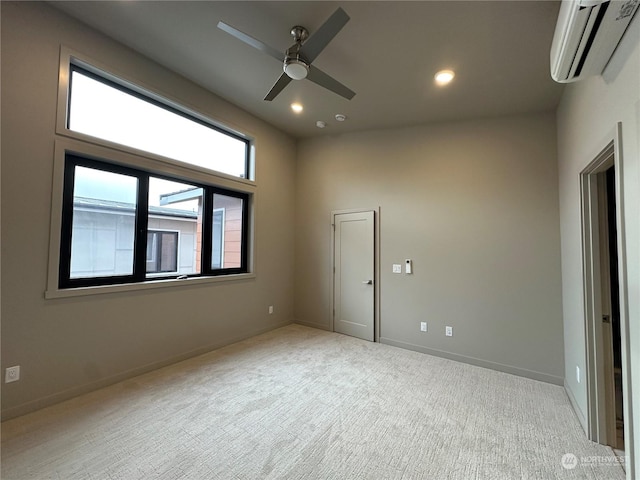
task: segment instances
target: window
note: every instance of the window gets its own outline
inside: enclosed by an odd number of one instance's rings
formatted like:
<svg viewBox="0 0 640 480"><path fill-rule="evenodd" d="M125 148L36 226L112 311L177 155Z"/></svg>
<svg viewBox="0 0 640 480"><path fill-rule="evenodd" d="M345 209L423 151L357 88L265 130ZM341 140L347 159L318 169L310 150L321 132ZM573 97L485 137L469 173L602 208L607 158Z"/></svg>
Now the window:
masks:
<svg viewBox="0 0 640 480"><path fill-rule="evenodd" d="M146 269L147 275L157 273L177 272L178 254L178 238L179 232L173 232L155 231L149 230L147 234L147 250Z"/></svg>
<svg viewBox="0 0 640 480"><path fill-rule="evenodd" d="M55 146L52 213L46 298L53 298L165 287L189 279L189 284L214 282L252 277L253 262L250 254L251 214L256 186L251 176L253 147L250 139L241 132L230 130L204 115L156 93L145 90L131 82L94 67L91 60L62 46Z"/></svg>
<svg viewBox="0 0 640 480"><path fill-rule="evenodd" d="M212 268L238 268L242 262L242 251L241 247L243 226L244 222L244 200L236 196L232 196L216 193L213 197L213 245Z"/></svg>
<svg viewBox="0 0 640 480"><path fill-rule="evenodd" d="M72 64L67 119L67 128L73 131L173 159L178 161L241 178L248 178L249 162L249 141L240 136L217 127L158 100L138 89L110 80L91 71Z"/></svg>
<svg viewBox="0 0 640 480"><path fill-rule="evenodd" d="M96 170L78 166L73 179L74 211L71 220L72 239L71 244L69 277L73 279L111 275L115 276L132 274L133 254L133 242L135 229L134 216L137 204L138 182L136 178L126 174ZM111 184L118 185L118 189L104 189L100 187Z"/></svg>
<svg viewBox="0 0 640 480"><path fill-rule="evenodd" d="M186 183L177 179L74 154L67 153L65 157L59 275L59 288L120 284L181 277L247 273L248 194L194 182Z"/></svg>
<svg viewBox="0 0 640 480"><path fill-rule="evenodd" d="M160 272L175 272L188 275L200 273L202 217L203 197L203 188L190 183L179 182L150 175L148 201L149 205L148 224L149 231L171 230L179 232L179 243L172 244L176 251L176 262L171 271L166 267L155 270L147 266L147 275ZM165 235L163 244L166 249L169 238ZM163 242L163 238L158 239L156 234L152 240Z"/></svg>

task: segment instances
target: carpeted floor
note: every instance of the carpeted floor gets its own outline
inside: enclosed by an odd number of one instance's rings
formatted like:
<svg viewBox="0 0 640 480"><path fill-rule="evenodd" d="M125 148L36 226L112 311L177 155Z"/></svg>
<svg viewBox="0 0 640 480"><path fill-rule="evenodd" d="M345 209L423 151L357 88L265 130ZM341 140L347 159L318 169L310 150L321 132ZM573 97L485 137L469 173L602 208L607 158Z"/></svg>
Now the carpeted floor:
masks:
<svg viewBox="0 0 640 480"><path fill-rule="evenodd" d="M587 441L561 387L311 328L292 325L3 423L2 428L2 479L320 479L458 479L462 480L509 479L625 479L621 466L611 464L612 450Z"/></svg>

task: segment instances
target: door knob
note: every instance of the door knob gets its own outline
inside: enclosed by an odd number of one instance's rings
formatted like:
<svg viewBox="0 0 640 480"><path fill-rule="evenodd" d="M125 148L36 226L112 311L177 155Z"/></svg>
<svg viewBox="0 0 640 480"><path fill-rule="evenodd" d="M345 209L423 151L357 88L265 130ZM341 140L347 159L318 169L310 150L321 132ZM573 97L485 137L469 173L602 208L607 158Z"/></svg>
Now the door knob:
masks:
<svg viewBox="0 0 640 480"><path fill-rule="evenodd" d="M368 284L369 285L373 284L373 281L372 280L369 280L361 282L364 284Z"/></svg>

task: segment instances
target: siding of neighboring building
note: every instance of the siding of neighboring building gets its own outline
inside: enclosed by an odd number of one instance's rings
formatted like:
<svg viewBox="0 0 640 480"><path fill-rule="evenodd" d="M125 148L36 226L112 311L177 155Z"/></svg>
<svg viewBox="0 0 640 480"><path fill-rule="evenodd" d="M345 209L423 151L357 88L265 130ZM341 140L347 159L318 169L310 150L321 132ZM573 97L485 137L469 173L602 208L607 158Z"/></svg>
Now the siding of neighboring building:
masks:
<svg viewBox="0 0 640 480"><path fill-rule="evenodd" d="M241 247L242 225L242 200L234 197L229 197L221 195L216 195L214 202L214 209L223 208L225 212L224 217L224 243L223 268L235 268L241 266Z"/></svg>
<svg viewBox="0 0 640 480"><path fill-rule="evenodd" d="M74 207L71 266L71 277L75 278L104 276L127 275L132 273L134 236L134 209L132 205L82 198L78 198ZM196 261L199 243L197 241L197 216L196 212L172 210L160 207L151 207L148 223L149 230L178 232L177 274L189 274L196 273Z"/></svg>

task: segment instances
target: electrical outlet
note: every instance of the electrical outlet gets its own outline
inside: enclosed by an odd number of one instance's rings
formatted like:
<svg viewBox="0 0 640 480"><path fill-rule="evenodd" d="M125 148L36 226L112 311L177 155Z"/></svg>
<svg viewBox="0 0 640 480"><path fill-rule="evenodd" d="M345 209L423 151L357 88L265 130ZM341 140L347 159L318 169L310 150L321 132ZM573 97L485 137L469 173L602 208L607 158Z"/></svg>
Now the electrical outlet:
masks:
<svg viewBox="0 0 640 480"><path fill-rule="evenodd" d="M579 366L576 366L576 379L579 384L581 382L580 375L580 370Z"/></svg>
<svg viewBox="0 0 640 480"><path fill-rule="evenodd" d="M20 366L12 366L14 367L10 367L6 368L5 379L5 383L8 383L18 381L20 378Z"/></svg>
<svg viewBox="0 0 640 480"><path fill-rule="evenodd" d="M423 332L427 332L427 322L421 322L420 325L420 330Z"/></svg>
<svg viewBox="0 0 640 480"><path fill-rule="evenodd" d="M445 329L445 335L450 337L453 336L453 327L449 326L446 326Z"/></svg>
<svg viewBox="0 0 640 480"><path fill-rule="evenodd" d="M268 312L270 315L273 314L274 310L274 307L273 306L269 306L268 308Z"/></svg>

